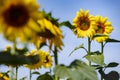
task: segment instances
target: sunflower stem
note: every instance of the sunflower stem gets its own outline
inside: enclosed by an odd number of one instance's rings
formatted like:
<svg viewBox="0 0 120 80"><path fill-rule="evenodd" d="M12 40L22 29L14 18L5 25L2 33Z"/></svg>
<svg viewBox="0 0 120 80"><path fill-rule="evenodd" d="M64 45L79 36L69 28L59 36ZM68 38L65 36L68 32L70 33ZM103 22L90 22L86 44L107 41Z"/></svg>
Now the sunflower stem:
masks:
<svg viewBox="0 0 120 80"><path fill-rule="evenodd" d="M16 67L16 80L17 80L18 74L18 67Z"/></svg>
<svg viewBox="0 0 120 80"><path fill-rule="evenodd" d="M14 76L13 78L14 72L14 67L12 66L10 66L10 80L14 80Z"/></svg>
<svg viewBox="0 0 120 80"><path fill-rule="evenodd" d="M102 41L101 46L101 52L103 55L104 51L104 46ZM101 76L101 80L103 80L102 74Z"/></svg>
<svg viewBox="0 0 120 80"><path fill-rule="evenodd" d="M56 47L54 47L54 54L55 66L58 65L58 56L57 52L58 52ZM55 80L59 80L58 76L55 75Z"/></svg>
<svg viewBox="0 0 120 80"><path fill-rule="evenodd" d="M31 68L29 73L31 74L29 76L30 80L32 79L32 71Z"/></svg>
<svg viewBox="0 0 120 80"><path fill-rule="evenodd" d="M91 41L89 37L88 38L88 55L90 55L91 51ZM91 66L91 61L89 61L89 66Z"/></svg>
<svg viewBox="0 0 120 80"><path fill-rule="evenodd" d="M10 73L11 71L10 76L10 80L14 80L14 67L12 65L10 68ZM15 50L16 48L16 41L14 41L12 51L11 49L11 53L13 56L16 52Z"/></svg>

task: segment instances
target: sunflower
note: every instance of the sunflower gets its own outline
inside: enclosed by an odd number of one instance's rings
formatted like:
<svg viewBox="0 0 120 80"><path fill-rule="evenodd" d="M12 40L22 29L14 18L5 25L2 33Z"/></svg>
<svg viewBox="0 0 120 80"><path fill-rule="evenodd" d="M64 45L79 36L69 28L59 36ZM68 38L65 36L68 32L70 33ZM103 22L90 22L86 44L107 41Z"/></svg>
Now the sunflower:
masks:
<svg viewBox="0 0 120 80"><path fill-rule="evenodd" d="M44 59L43 66L46 68L50 68L52 65L52 57L47 53L45 53L45 58Z"/></svg>
<svg viewBox="0 0 120 80"><path fill-rule="evenodd" d="M49 42L49 47L51 48L53 44L56 48L57 46L57 49L62 49L63 44L62 39L63 38L62 31L54 24L49 20L48 21L45 17L44 19L38 20L38 24L40 24L40 30L42 30L38 33L36 34L41 38L42 38L47 41Z"/></svg>
<svg viewBox="0 0 120 80"><path fill-rule="evenodd" d="M37 63L33 64L28 64L30 65L26 64L25 66L31 69L37 69L42 67L43 66L46 68L51 67L52 63L51 57L49 56L48 52L41 50L32 50L31 53L28 53L27 56L31 56L36 55L39 57L39 61Z"/></svg>
<svg viewBox="0 0 120 80"><path fill-rule="evenodd" d="M4 74L5 73L0 73L0 80L10 80L8 75Z"/></svg>
<svg viewBox="0 0 120 80"><path fill-rule="evenodd" d="M40 31L39 28L38 24L36 23L38 18L41 19L42 17L42 13L38 11L39 7L39 6L36 1L37 0L16 0L18 1L14 0L6 0L2 6L0 6L0 32L2 32L3 33L5 38L12 41L16 40L16 38L20 38L18 39L23 40L30 39L36 32Z"/></svg>
<svg viewBox="0 0 120 80"><path fill-rule="evenodd" d="M38 36L39 35L35 35L34 38L31 39L31 41L36 47L38 49L42 47L42 45L46 44L46 39Z"/></svg>
<svg viewBox="0 0 120 80"><path fill-rule="evenodd" d="M96 21L97 28L95 32L97 33L95 34L100 34L101 36L101 34L106 36L101 37L103 36L99 37L96 37L95 40L100 43L104 41L109 38L109 34L112 32L113 28L111 22L107 21L109 19L106 17L103 18L102 16L97 16L95 17Z"/></svg>
<svg viewBox="0 0 120 80"><path fill-rule="evenodd" d="M76 16L73 20L73 24L75 27L74 31L77 36L80 37L85 38L83 37L89 36L87 37L91 38L95 32L95 27L96 29L95 25L96 26L94 17L91 15L89 15L89 11L87 11L89 10L85 11L82 9L81 8L79 12L77 12Z"/></svg>
<svg viewBox="0 0 120 80"><path fill-rule="evenodd" d="M34 56L34 55L38 56L39 59L37 63L33 64L26 64L25 67L27 67L31 69L37 69L42 67L44 56L43 51L39 50L40 51L34 50L30 51L32 52L26 54L26 56Z"/></svg>

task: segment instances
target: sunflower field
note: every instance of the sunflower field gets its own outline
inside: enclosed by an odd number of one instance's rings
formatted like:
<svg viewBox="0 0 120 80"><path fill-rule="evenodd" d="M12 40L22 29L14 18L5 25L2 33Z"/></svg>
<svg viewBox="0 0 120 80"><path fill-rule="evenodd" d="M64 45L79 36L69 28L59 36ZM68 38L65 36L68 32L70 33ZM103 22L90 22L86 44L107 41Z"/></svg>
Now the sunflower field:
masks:
<svg viewBox="0 0 120 80"><path fill-rule="evenodd" d="M60 21L61 18L57 18L53 17L52 11L48 12L44 9L41 10L41 8L45 8L40 5L37 0L0 0L0 34L4 39L5 41L10 43L12 45L7 45L4 49L0 49L0 70L4 67L7 67L7 70L3 71L0 71L0 76L0 80L118 80L120 79L120 75L118 71L117 71L110 69L107 75L106 70L108 69L117 67L120 63L116 62L105 63L105 57L104 55L105 51L106 44L109 45L109 43L115 43L115 44L120 42L120 40L112 38L110 35L114 30L114 28L111 21L110 21L108 17L105 17L101 15L93 15L90 10L81 8L80 7L78 11L74 12L75 15L71 22L68 20ZM62 54L63 51L66 46L65 41L66 34L64 34L63 29L61 28L66 27L65 29L70 30L75 37L76 39L81 40L78 44L79 45L71 49L70 53L66 50L67 55L69 53L68 57L64 58L65 54ZM63 57L62 56L62 60L66 62L67 58L72 57L77 50L79 54L84 52L84 53L83 57L78 59L76 58L68 63L70 64L59 63L59 57L60 53ZM21 68L21 67L26 69L29 71L25 71L21 73L19 69ZM24 73L28 73L28 76L20 77L19 76ZM96 49L95 46L100 46L98 47L101 49ZM68 47L73 47L70 43ZM68 37L67 41L70 41L69 37ZM84 42L88 43L84 45ZM36 75L35 79L33 76ZM1 44L2 42L4 40L1 40ZM85 40L83 43L82 40ZM94 43L95 45L94 47L93 45Z"/></svg>

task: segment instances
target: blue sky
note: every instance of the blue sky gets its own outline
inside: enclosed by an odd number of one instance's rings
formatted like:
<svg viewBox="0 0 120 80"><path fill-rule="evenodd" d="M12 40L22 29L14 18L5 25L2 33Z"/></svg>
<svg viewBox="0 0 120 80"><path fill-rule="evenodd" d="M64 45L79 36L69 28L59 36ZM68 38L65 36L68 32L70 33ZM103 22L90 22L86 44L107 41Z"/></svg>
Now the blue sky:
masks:
<svg viewBox="0 0 120 80"><path fill-rule="evenodd" d="M64 21L69 20L71 23L72 21L72 20L75 16L77 11L81 10L79 9L89 10L91 15L102 15L104 17L108 17L108 21L112 22L112 24L114 28L113 32L112 32L110 37L116 39L120 40L120 10L119 12L120 6L120 0L38 0L38 2L41 6L41 10L43 9L48 12L51 11L52 11L52 13L53 17L58 18L60 18L60 21ZM63 41L64 41L65 45L63 48L63 52L62 50L59 54L59 62L60 64L64 64L69 65L70 63L71 62L76 59L80 59L84 60L86 59L81 58L86 54L84 50L79 50L75 51L72 55L68 57L68 56L73 49L77 46L78 46L83 43L84 43L85 47L87 47L87 39L79 39L75 36L71 30L63 26L62 28L63 34L65 37ZM110 43L106 45L105 50L105 54L104 52L105 58L105 63L113 62L117 62L120 63L120 47L120 43ZM100 48L99 44L95 42L93 42L92 46L92 50L99 50ZM0 49L2 49L9 43L4 40L4 42L2 38L0 35L0 39L2 43L0 43L0 45L3 45ZM113 70L120 71L120 64L118 67L111 69ZM20 68L21 72L25 70L27 71L29 70L23 69L25 68ZM20 75L20 77L26 75L28 75L27 72L23 74L25 75ZM1 72L1 68L0 70Z"/></svg>

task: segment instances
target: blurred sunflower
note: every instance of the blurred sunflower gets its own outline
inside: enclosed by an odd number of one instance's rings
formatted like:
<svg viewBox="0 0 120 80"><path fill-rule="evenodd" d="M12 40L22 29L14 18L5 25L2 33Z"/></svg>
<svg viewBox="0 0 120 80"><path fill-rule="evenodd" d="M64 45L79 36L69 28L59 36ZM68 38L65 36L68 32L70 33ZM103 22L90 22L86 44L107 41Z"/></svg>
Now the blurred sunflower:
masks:
<svg viewBox="0 0 120 80"><path fill-rule="evenodd" d="M103 18L102 16L97 16L95 17L96 21L97 29L96 30L96 34L100 35L98 34L102 35L100 34L106 35L102 37L103 36L99 37L95 37L95 40L100 43L104 41L109 38L109 35L112 31L113 30L112 23L107 21L109 19L106 17Z"/></svg>
<svg viewBox="0 0 120 80"><path fill-rule="evenodd" d="M39 57L39 61L37 63L33 64L28 64L30 65L26 64L25 66L31 69L37 69L42 67L43 66L46 68L51 67L52 63L51 57L49 55L46 51L40 50L32 50L31 53L28 53L27 56L31 56L36 55Z"/></svg>
<svg viewBox="0 0 120 80"><path fill-rule="evenodd" d="M0 72L0 80L10 80L8 75L5 74Z"/></svg>
<svg viewBox="0 0 120 80"><path fill-rule="evenodd" d="M40 19L42 17L42 13L38 11L39 7L39 6L36 1L37 0L16 0L18 1L14 0L6 0L4 4L1 6L0 11L0 24L1 24L0 28L0 32L2 32L3 33L5 38L12 41L16 40L16 38L20 38L20 40L23 40L30 39L35 33L36 32L40 31L38 24L36 23L38 18Z"/></svg>
<svg viewBox="0 0 120 80"><path fill-rule="evenodd" d="M52 65L52 57L47 53L45 53L45 58L44 59L43 66L46 68L50 68Z"/></svg>
<svg viewBox="0 0 120 80"><path fill-rule="evenodd" d="M35 45L37 49L39 49L43 46L42 45L46 44L46 39L41 37L37 35L35 35L34 38L31 39L31 42Z"/></svg>
<svg viewBox="0 0 120 80"><path fill-rule="evenodd" d="M62 40L63 38L62 31L54 24L49 20L48 20L45 18L41 20L38 20L38 24L40 24L40 29L41 31L37 34L40 38L44 39L44 41L48 41L50 49L51 49L51 48L53 44L56 48L57 46L57 49L62 49L63 44ZM46 42L46 43L47 43L48 42Z"/></svg>
<svg viewBox="0 0 120 80"><path fill-rule="evenodd" d="M89 10L85 11L82 9L81 8L79 12L77 12L76 16L73 20L73 24L75 27L74 31L77 36L80 37L85 38L83 37L89 36L87 37L91 38L95 32L95 30L96 26L94 17L91 15L89 15L89 11L87 11Z"/></svg>
<svg viewBox="0 0 120 80"><path fill-rule="evenodd" d="M42 67L44 56L43 51L38 50L40 51L34 50L30 51L32 52L26 54L26 56L29 56L27 57L37 55L39 59L38 62L37 62L34 64L26 64L25 67L27 67L31 69L37 69Z"/></svg>

